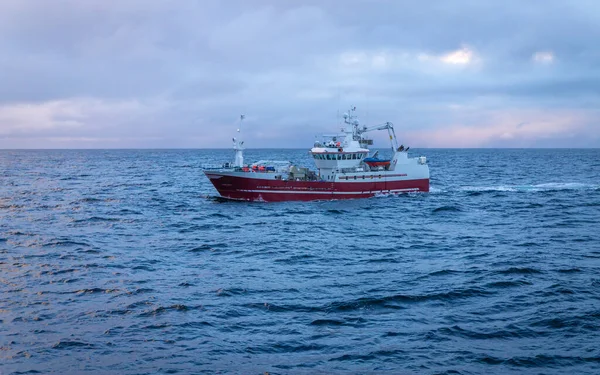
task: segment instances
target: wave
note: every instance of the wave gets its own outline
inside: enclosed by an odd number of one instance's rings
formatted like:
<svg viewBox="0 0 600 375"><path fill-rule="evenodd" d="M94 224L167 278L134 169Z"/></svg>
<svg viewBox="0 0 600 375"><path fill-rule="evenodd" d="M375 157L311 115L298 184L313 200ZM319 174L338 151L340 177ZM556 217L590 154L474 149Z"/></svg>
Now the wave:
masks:
<svg viewBox="0 0 600 375"><path fill-rule="evenodd" d="M112 293L120 291L120 289L113 289L93 288L85 288L87 289L82 289L75 291L71 292L80 295L94 294L103 293Z"/></svg>
<svg viewBox="0 0 600 375"><path fill-rule="evenodd" d="M217 243L215 244L204 244L200 245L188 250L188 252L196 253L201 252L209 251L213 252L218 250L216 249L222 249L227 247L228 245L224 243Z"/></svg>
<svg viewBox="0 0 600 375"><path fill-rule="evenodd" d="M595 190L600 189L600 185L596 184L581 183L575 182L568 182L560 183L552 182L550 183L546 183L530 185L509 185L487 186L467 186L459 187L458 190L463 192L472 193L499 192L543 192L573 190Z"/></svg>
<svg viewBox="0 0 600 375"><path fill-rule="evenodd" d="M371 361L379 358L398 357L404 357L408 354L403 350L398 350L379 350L371 352L367 354L345 354L329 359L330 362L335 361L339 361L362 362Z"/></svg>
<svg viewBox="0 0 600 375"><path fill-rule="evenodd" d="M178 327L189 328L200 328L211 327L214 325L207 321L196 321L194 322L187 322L179 324Z"/></svg>
<svg viewBox="0 0 600 375"><path fill-rule="evenodd" d="M155 290L151 288L139 288L131 292L130 293L130 294L135 295L147 293L151 293L156 291Z"/></svg>
<svg viewBox="0 0 600 375"><path fill-rule="evenodd" d="M318 319L311 322L310 325L321 326L339 326L344 325L344 322L340 320L330 319Z"/></svg>
<svg viewBox="0 0 600 375"><path fill-rule="evenodd" d="M449 212L447 213L456 212L460 212L462 211L461 208L460 208L456 206L442 206L432 210L432 213L440 213Z"/></svg>
<svg viewBox="0 0 600 375"><path fill-rule="evenodd" d="M351 311L365 308L374 307L392 308L396 309L403 308L397 303L404 304L409 304L422 302L439 301L450 301L474 297L483 297L493 294L493 292L481 289L473 288L453 290L448 292L419 295L406 295L402 294L380 297L368 297L362 298L352 301L335 302L331 303L326 307L325 311Z"/></svg>
<svg viewBox="0 0 600 375"><path fill-rule="evenodd" d="M87 218L81 219L76 219L72 221L75 223L81 223L106 222L117 222L121 220L122 219L110 217L92 216Z"/></svg>
<svg viewBox="0 0 600 375"><path fill-rule="evenodd" d="M485 287L490 288L502 289L506 288L523 286L528 285L532 285L532 283L525 281L519 280L521 281L501 281L491 282L485 285Z"/></svg>
<svg viewBox="0 0 600 375"><path fill-rule="evenodd" d="M498 271L498 273L507 275L512 274L539 274L543 272L539 270L534 268L524 267L512 267L507 269Z"/></svg>
<svg viewBox="0 0 600 375"><path fill-rule="evenodd" d="M564 269L560 269L556 272L563 273L577 273L582 272L582 270L578 268L568 268Z"/></svg>
<svg viewBox="0 0 600 375"><path fill-rule="evenodd" d="M501 339L524 338L534 338L547 335L545 332L540 332L511 324L503 329L495 330L491 330L488 332L471 330L455 325L451 327L444 327L437 330L436 332L444 336L451 336L477 340Z"/></svg>
<svg viewBox="0 0 600 375"><path fill-rule="evenodd" d="M511 358L503 362L506 364L517 367L557 367L562 366L567 367L587 362L600 363L600 356L592 357L571 356L551 355L537 355L534 357L519 357Z"/></svg>
<svg viewBox="0 0 600 375"><path fill-rule="evenodd" d="M89 243L70 240L68 239L56 239L42 244L42 247L48 247L67 246L80 246L87 247L91 246Z"/></svg>
<svg viewBox="0 0 600 375"><path fill-rule="evenodd" d="M147 317L159 315L170 311L175 311L184 312L195 309L198 307L193 307L181 304L174 304L174 305L163 307L165 306L160 306L148 311L142 312L144 313L139 314L140 317Z"/></svg>
<svg viewBox="0 0 600 375"><path fill-rule="evenodd" d="M56 343L52 346L52 348L57 349L69 349L75 347L86 347L91 348L95 346L93 344L77 341L72 341L66 340L64 341L60 341Z"/></svg>
<svg viewBox="0 0 600 375"><path fill-rule="evenodd" d="M449 269L442 269L444 270L435 271L428 274L427 276L443 276L447 275L460 274L461 272L462 271L458 271Z"/></svg>
<svg viewBox="0 0 600 375"><path fill-rule="evenodd" d="M233 296L246 294L248 290L241 288L237 288L225 289L221 288L216 291L216 295L221 296L228 297Z"/></svg>

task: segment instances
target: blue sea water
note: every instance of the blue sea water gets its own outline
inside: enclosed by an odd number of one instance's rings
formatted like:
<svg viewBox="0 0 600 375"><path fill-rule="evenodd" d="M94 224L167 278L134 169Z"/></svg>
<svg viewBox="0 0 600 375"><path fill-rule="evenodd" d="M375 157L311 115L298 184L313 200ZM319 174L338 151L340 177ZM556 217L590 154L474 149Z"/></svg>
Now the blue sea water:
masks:
<svg viewBox="0 0 600 375"><path fill-rule="evenodd" d="M229 161L231 150L94 150L0 151L0 374L164 374L168 373L279 374L596 374L600 373L600 149L465 149L428 149L411 152L413 156L427 155L431 172L431 192L345 201L266 203L221 202L200 168L202 164ZM247 150L246 160L277 159L312 165L306 150Z"/></svg>

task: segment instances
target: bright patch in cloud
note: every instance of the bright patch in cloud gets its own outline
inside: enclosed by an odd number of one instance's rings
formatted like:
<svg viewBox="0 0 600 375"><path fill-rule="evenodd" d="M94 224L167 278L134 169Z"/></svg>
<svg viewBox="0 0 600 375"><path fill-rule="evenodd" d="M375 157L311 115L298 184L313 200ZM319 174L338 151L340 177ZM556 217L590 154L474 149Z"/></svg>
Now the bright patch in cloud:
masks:
<svg viewBox="0 0 600 375"><path fill-rule="evenodd" d="M477 56L473 50L467 46L464 46L459 49L444 54L438 55L434 55L426 53L420 53L416 55L416 60L423 62L429 62L433 61L451 65L468 65L472 64L478 60Z"/></svg>
<svg viewBox="0 0 600 375"><path fill-rule="evenodd" d="M464 45L462 48L451 52L441 56L440 59L444 63L456 65L463 65L470 64L474 59L475 55L473 51Z"/></svg>
<svg viewBox="0 0 600 375"><path fill-rule="evenodd" d="M345 52L340 55L340 64L345 67L356 68L377 69L379 70L388 68L392 62L394 56L388 54L384 52L358 51L351 52Z"/></svg>
<svg viewBox="0 0 600 375"><path fill-rule="evenodd" d="M389 63L389 59L385 54L381 53L382 54L377 54L372 58L371 62L373 67L376 68L385 68L387 67Z"/></svg>
<svg viewBox="0 0 600 375"><path fill-rule="evenodd" d="M91 127L95 125L106 126L111 123L118 123L124 119L130 119L153 113L153 108L161 107L156 103L144 104L136 100L111 101L92 98L73 98L37 103L21 103L0 105L0 137L21 134L45 132L51 131L58 132L67 132Z"/></svg>
<svg viewBox="0 0 600 375"><path fill-rule="evenodd" d="M552 52L544 51L539 51L535 53L534 53L532 57L532 61L539 63L548 64L553 63L555 58L553 53Z"/></svg>
<svg viewBox="0 0 600 375"><path fill-rule="evenodd" d="M349 66L353 66L361 64L365 62L367 58L367 57L366 53L362 52L345 52L347 53L343 53L340 57L340 62L344 65Z"/></svg>

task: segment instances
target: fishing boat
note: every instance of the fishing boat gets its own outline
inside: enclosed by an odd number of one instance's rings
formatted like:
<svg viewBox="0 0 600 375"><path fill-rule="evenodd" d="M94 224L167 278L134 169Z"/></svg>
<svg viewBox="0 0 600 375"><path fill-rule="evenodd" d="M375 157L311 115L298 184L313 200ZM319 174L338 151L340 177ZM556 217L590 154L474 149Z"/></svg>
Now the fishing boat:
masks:
<svg viewBox="0 0 600 375"><path fill-rule="evenodd" d="M323 141L316 141L309 153L314 160L316 170L295 165L287 161L275 161L263 160L245 165L243 153L245 148L241 133L241 127L244 116L240 116L240 126L237 131L237 136L233 139L234 161L215 167L203 169L205 174L222 198L234 200L275 202L280 201L304 201L365 198L377 195L429 191L429 168L425 156L411 158L407 155L409 148L398 144L393 124L389 122L369 127L361 126L355 112L357 107L353 107L343 115L344 123L340 133L323 136ZM370 156L369 145L373 144L372 139L367 138L367 133L378 130L387 131L390 138L391 158L379 158L379 150Z"/></svg>

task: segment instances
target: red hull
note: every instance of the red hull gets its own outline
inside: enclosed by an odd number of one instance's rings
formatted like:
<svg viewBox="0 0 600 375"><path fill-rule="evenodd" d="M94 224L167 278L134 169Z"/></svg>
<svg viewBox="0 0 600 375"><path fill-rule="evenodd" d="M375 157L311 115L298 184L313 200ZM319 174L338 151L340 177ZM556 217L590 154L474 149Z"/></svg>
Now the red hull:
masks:
<svg viewBox="0 0 600 375"><path fill-rule="evenodd" d="M278 202L276 201L303 201L364 198L371 197L377 194L388 194L408 192L429 192L429 179L384 181L350 182L302 181L270 180L224 175L206 172L206 174L222 197L237 200Z"/></svg>

